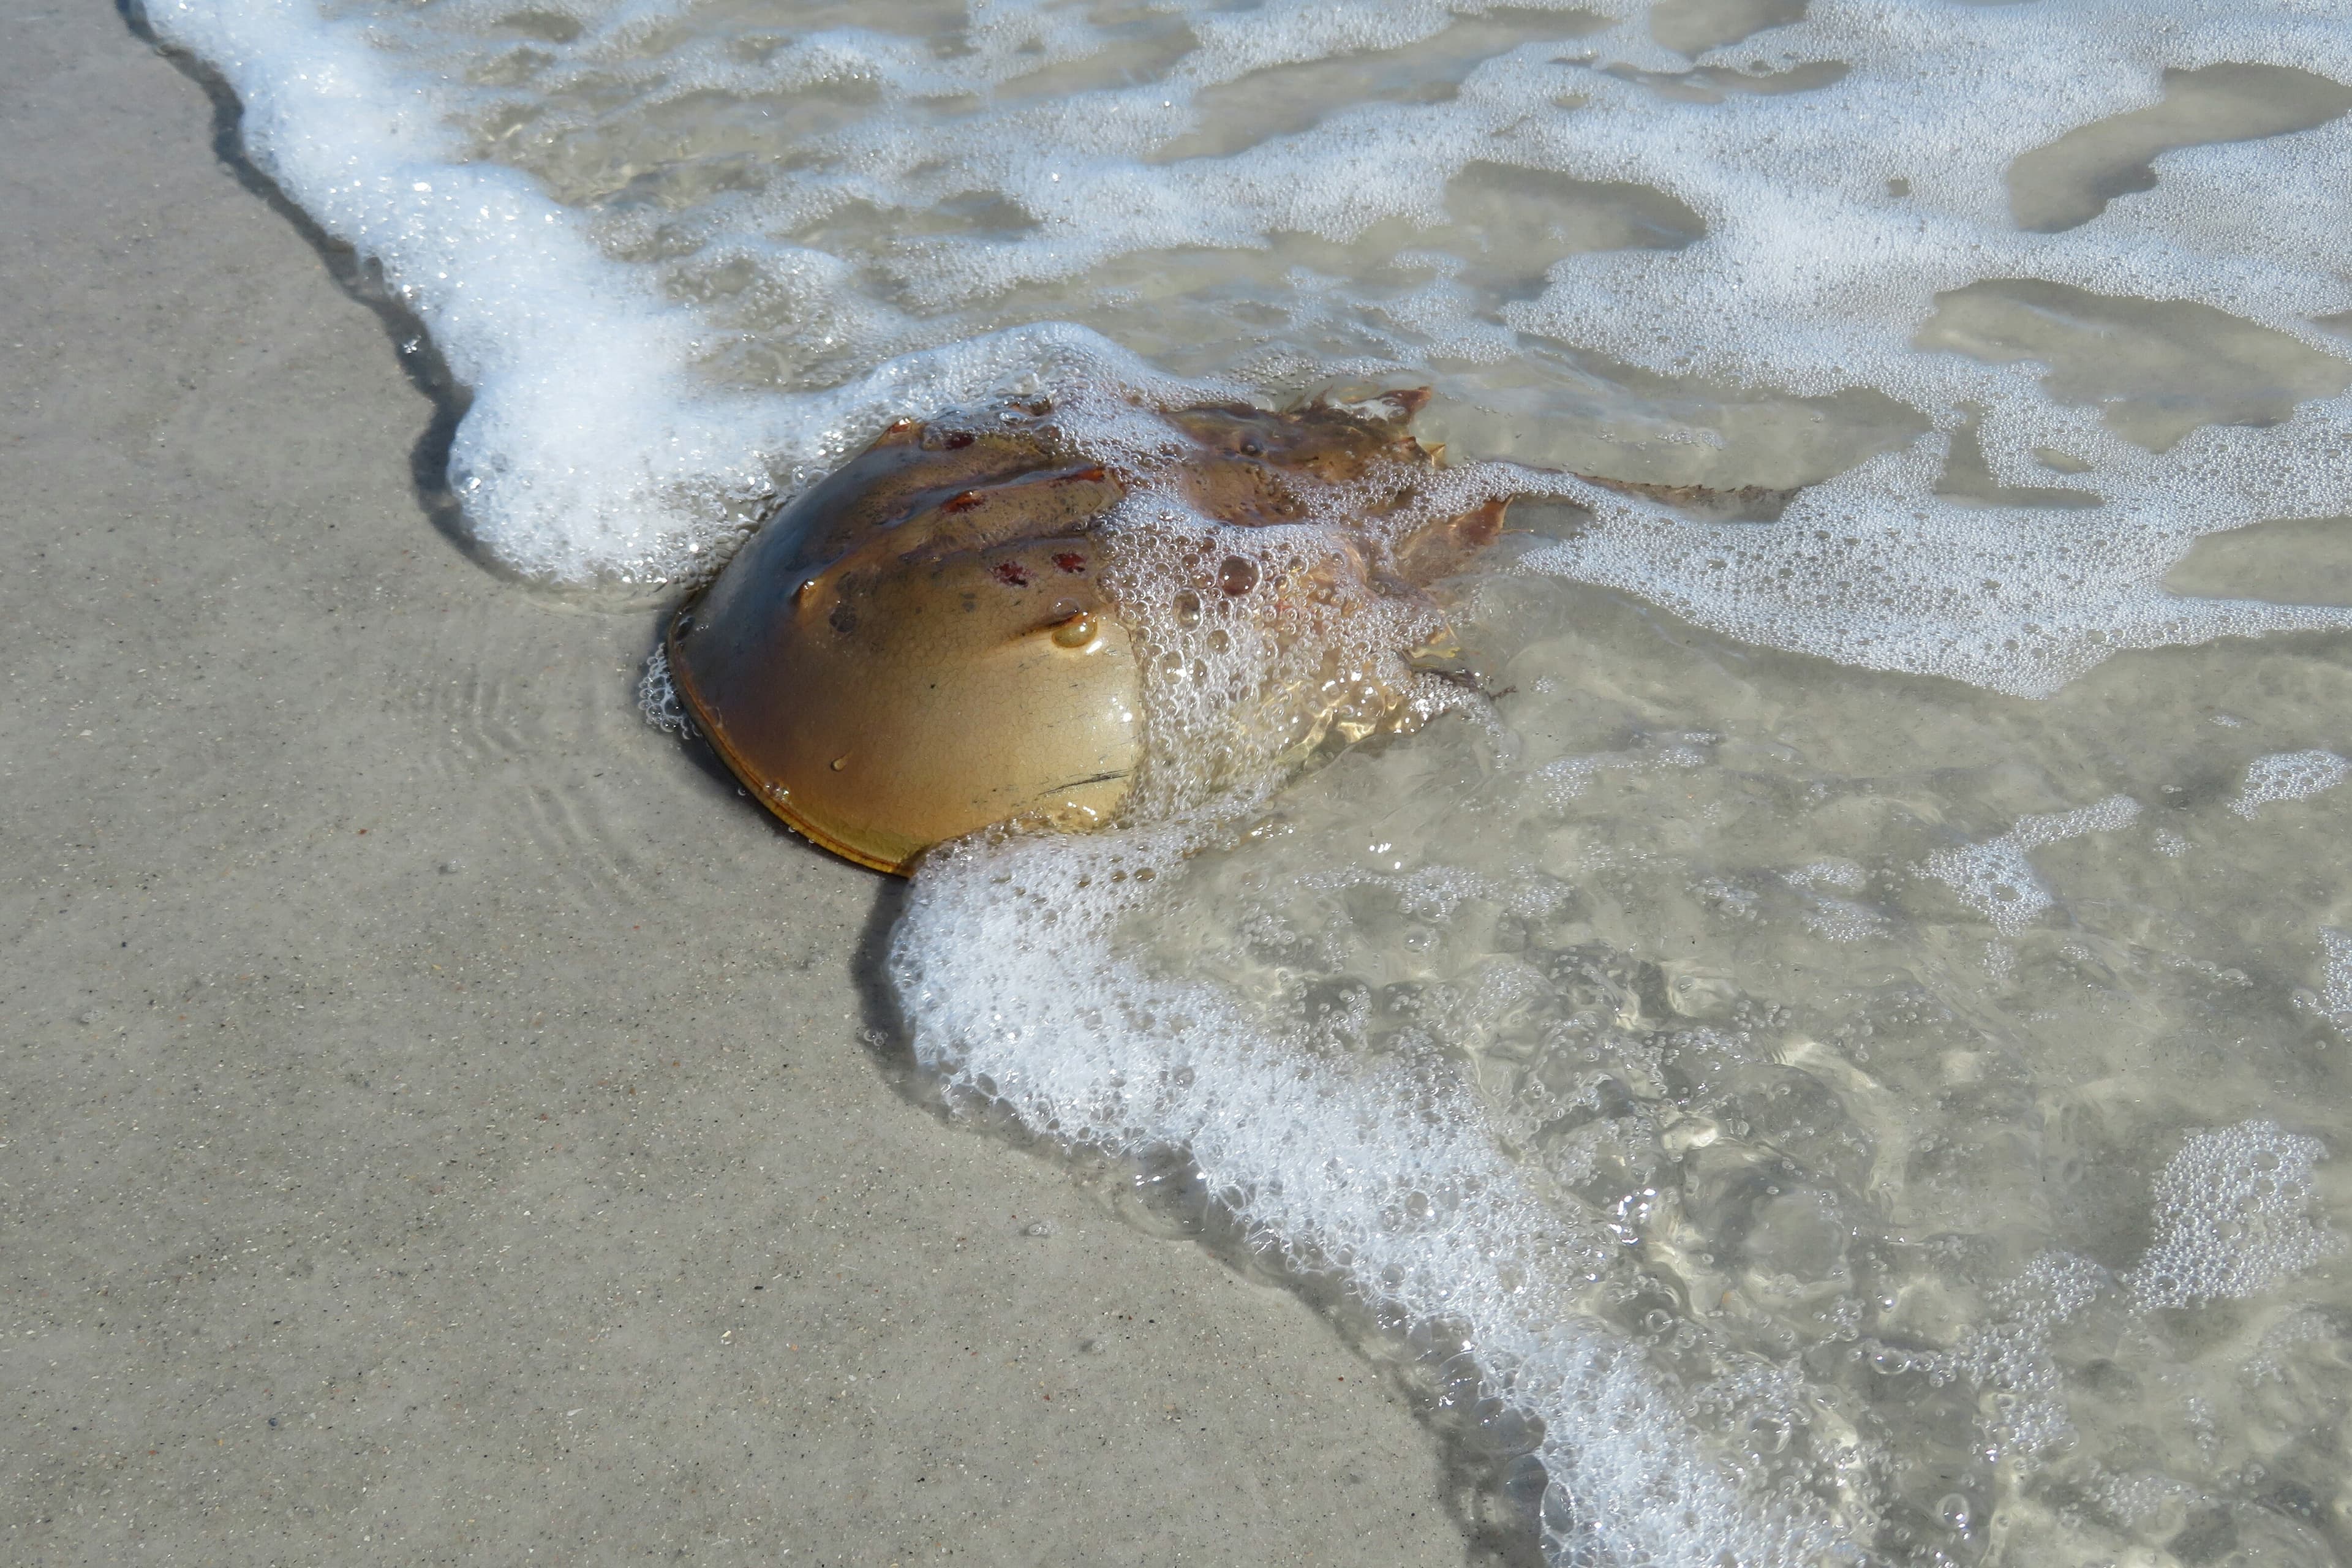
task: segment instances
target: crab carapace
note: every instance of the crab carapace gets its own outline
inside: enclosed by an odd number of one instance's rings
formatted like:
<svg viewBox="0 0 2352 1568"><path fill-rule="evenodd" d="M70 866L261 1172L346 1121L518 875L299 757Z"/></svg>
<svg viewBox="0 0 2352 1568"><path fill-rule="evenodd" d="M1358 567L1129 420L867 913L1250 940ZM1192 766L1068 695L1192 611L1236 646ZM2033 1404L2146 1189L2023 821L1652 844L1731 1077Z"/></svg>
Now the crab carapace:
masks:
<svg viewBox="0 0 2352 1568"><path fill-rule="evenodd" d="M1208 594L1295 637L1309 622L1285 611L1285 592L1334 605L1409 596L1463 566L1499 533L1505 503L1494 500L1451 516L1423 516L1412 503L1440 457L1407 428L1428 395L1419 390L1281 412L1216 403L1161 411L1129 405L1117 452L1066 433L1044 403L1014 403L925 423L905 419L765 521L702 595L674 617L665 643L672 682L688 714L753 796L812 841L863 865L904 875L926 847L995 823L1022 820L1071 829L1113 821L1129 801L1144 758L1150 627L1118 569L1122 503L1153 496L1224 537L1318 519L1290 575L1276 582L1245 550L1204 563ZM1342 700L1355 705L1343 734L1365 731L1363 685L1340 697L1308 681L1284 688L1286 732L1323 737ZM1402 690L1375 685L1372 706L1402 709ZM1325 504L1337 496L1354 509L1334 525Z"/></svg>

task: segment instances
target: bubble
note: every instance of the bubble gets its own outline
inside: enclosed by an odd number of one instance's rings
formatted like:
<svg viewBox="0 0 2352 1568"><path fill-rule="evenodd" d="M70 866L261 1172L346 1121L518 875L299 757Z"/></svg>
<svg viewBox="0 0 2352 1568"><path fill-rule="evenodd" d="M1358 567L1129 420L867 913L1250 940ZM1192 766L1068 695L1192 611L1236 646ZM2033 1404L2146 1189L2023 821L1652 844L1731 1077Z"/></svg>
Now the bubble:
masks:
<svg viewBox="0 0 2352 1568"><path fill-rule="evenodd" d="M1936 851L1921 867L1925 874L1948 885L2004 934L2015 935L2057 899L2039 877L2026 856L2029 849L2095 832L2116 831L2136 821L2141 807L2128 796L2118 795L2074 811L2021 817L2010 832L1981 843Z"/></svg>
<svg viewBox="0 0 2352 1568"><path fill-rule="evenodd" d="M2315 1166L2326 1151L2316 1139L2287 1133L2274 1122L2257 1121L2191 1137L2154 1184L2156 1234L2143 1259L2124 1279L2137 1305L2146 1311L2259 1295L2278 1281L2342 1250L2342 1239L2308 1214Z"/></svg>
<svg viewBox="0 0 2352 1568"><path fill-rule="evenodd" d="M2336 787L2352 773L2352 763L2335 753L2321 749L2262 756L2250 765L2242 788L2229 806L2233 813L2249 820L2255 818L2264 804L2302 799Z"/></svg>
<svg viewBox="0 0 2352 1568"><path fill-rule="evenodd" d="M646 658L635 694L640 713L650 726L662 732L681 737L691 732L692 725L673 685L667 647L658 646Z"/></svg>
<svg viewBox="0 0 2352 1568"><path fill-rule="evenodd" d="M1572 1494L1574 1531L1622 1558L1667 1563L1813 1561L1832 1548L1836 1531L1811 1503L1750 1496L1707 1456L1686 1411L1640 1359L1572 1303L1586 1287L1580 1252L1562 1258L1560 1222L1491 1138L1476 1100L1459 1080L1435 1079L1276 1035L1209 976L1139 965L1120 935L1232 822L1198 816L1078 839L949 846L928 861L889 951L890 981L908 1010L917 1056L957 1097L978 1098L1105 1152L1184 1150L1202 1190L1220 1194L1240 1229L1297 1261L1339 1259L1377 1313L1425 1346L1476 1347L1460 1368L1482 1412L1493 1396L1477 1380L1507 1367L1510 1405L1541 1423L1534 1454L1555 1483L1544 1495L1552 1518ZM1479 900L1531 914L1557 908L1568 890L1540 879L1507 881L1434 868L1361 874L1337 892L1379 890L1439 920ZM1680 1345L1676 1313L1646 1307L1664 1343Z"/></svg>
<svg viewBox="0 0 2352 1568"><path fill-rule="evenodd" d="M2352 1037L2352 933L2325 927L2319 933L2323 949L2324 989L2317 994L2305 992L2297 996L2298 1005L2319 1014L2341 1032Z"/></svg>

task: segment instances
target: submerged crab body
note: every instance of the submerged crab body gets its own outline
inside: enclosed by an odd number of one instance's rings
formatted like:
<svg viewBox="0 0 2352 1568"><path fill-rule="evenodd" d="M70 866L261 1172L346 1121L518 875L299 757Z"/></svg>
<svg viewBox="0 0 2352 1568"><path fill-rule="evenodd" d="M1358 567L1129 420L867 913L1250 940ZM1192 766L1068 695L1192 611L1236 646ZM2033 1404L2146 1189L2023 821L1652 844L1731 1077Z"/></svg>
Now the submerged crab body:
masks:
<svg viewBox="0 0 2352 1568"><path fill-rule="evenodd" d="M687 710L753 795L815 843L872 868L903 873L929 845L1013 819L1071 829L1107 822L1129 804L1148 762L1154 671L1181 661L1154 626L1196 624L1204 598L1294 653L1360 598L1418 599L1418 586L1464 564L1500 528L1501 504L1383 531L1379 518L1402 515L1435 458L1405 431L1423 395L1395 394L1371 405L1283 414L1226 405L1129 414L1153 439L1097 459L1034 407L1010 405L968 421L898 422L867 449L772 517L671 626L667 644L672 679ZM1337 670L1329 679L1272 681L1248 694L1246 721L1311 743L1335 730L1352 740L1405 705L1402 691ZM1188 553L1200 582L1144 601L1133 542L1152 528L1129 502L1202 531ZM1299 539L1276 570L1216 544L1286 526ZM1307 526L1312 502L1365 490L1378 492L1339 528Z"/></svg>

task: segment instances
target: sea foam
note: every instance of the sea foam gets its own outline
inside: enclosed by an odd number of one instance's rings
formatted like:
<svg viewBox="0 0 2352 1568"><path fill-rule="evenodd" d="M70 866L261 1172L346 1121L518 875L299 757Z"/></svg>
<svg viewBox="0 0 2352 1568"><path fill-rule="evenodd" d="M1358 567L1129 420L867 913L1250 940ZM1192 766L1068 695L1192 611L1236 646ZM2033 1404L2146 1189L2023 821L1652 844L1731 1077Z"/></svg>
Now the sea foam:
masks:
<svg viewBox="0 0 2352 1568"><path fill-rule="evenodd" d="M1838 1533L1820 1510L1763 1495L1719 1466L1639 1351L1584 1319L1575 1301L1607 1244L1563 1226L1498 1148L1476 1099L1454 1075L1417 1073L1405 1064L1338 1062L1266 1027L1214 986L1143 972L1119 952L1121 929L1223 825L1210 819L1069 843L1023 841L951 849L929 864L891 949L893 976L914 1020L917 1055L960 1096L1011 1108L1027 1124L1082 1146L1133 1157L1184 1150L1206 1189L1257 1238L1305 1270L1339 1270L1360 1297L1401 1323L1460 1323L1490 1390L1544 1423L1539 1455L1559 1483L1551 1519L1564 1559L1667 1563L1799 1563L1836 1553Z"/></svg>
<svg viewBox="0 0 2352 1568"><path fill-rule="evenodd" d="M159 36L215 68L239 96L245 153L331 237L369 259L431 336L467 401L451 451L446 481L478 544L504 567L552 584L659 583L700 578L776 489L822 472L900 409L938 406L1045 374L1109 376L1148 388L1167 381L1094 333L1050 322L871 363L853 381L801 398L750 397L695 374L730 334L664 292L656 278L605 256L579 210L554 202L529 174L470 156L449 124L459 93L435 72L400 69L381 31L393 19L326 18L307 0L157 0L145 13Z"/></svg>
<svg viewBox="0 0 2352 1568"><path fill-rule="evenodd" d="M1633 591L1731 635L1848 662L2043 695L2119 649L2346 623L2343 610L2168 595L2161 575L2200 535L2271 516L2326 516L2352 508L2352 372L2336 317L2352 310L2320 196L2345 181L2347 125L2164 151L2154 184L2056 233L2012 223L2011 175L2025 153L2163 100L2167 75L2231 62L2352 80L2352 28L2286 2L2168 5L2161 26L2104 0L2021 6L1813 5L1804 19L1681 56L1638 3L1489 16L1481 3L1179 7L1141 33L1043 5L904 8L868 26L762 25L669 5L568 6L564 38L496 5L317 13L305 0L157 0L158 32L213 62L246 100L247 149L328 231L379 259L472 394L450 479L486 549L519 571L557 580L698 576L767 497L804 481L887 419L1042 376L1105 375L1174 387L1126 352L1198 327L1230 347L1162 355L1213 377L1433 368L1470 404L1518 412L1525 365L1577 401L1565 352L1653 374L1805 398L1868 391L1918 410L1929 429L1811 488L1774 524L1715 524L1540 475L1494 473L1490 489L1566 489L1596 521L1529 565ZM2118 431L2113 393L2089 397L2034 351L1986 342L1953 314L1987 279L2219 310L2318 366L2300 403L2200 426L2155 450ZM1596 190L1652 190L1699 225L1697 236L1592 247L1534 198L1535 247L1516 275L1483 275L1496 235L1455 225L1448 206L1495 169ZM1192 153L1242 82L1365 58L1413 83L1420 56L1444 67L1400 101L1349 79L1302 96L1314 118L1222 153ZM2064 510L1961 500L1939 489L1954 433L1964 429L2001 486L2071 489L2094 504ZM1300 237L1361 247L1377 232L1384 260L1354 278L1300 263L1236 289ZM709 103L710 149L679 157L665 119ZM1292 328L1232 338L1276 289ZM1117 86L1100 79L1123 48L1159 66Z"/></svg>

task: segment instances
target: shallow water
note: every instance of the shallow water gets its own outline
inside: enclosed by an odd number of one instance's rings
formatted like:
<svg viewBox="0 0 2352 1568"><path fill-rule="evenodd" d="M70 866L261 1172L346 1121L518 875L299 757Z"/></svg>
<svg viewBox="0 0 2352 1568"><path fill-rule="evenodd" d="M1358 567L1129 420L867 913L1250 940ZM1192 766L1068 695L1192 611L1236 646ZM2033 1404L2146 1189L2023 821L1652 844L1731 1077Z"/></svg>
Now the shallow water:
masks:
<svg viewBox="0 0 2352 1568"><path fill-rule="evenodd" d="M1331 386L1433 384L1423 436L1450 443L1454 497L1517 492L1521 530L1446 601L1490 698L1342 757L1254 808L1199 789L1121 833L962 847L925 869L893 953L918 1051L951 1089L1066 1139L1181 1171L1290 1268L1349 1291L1549 1476L1543 1528L1562 1562L2215 1563L2352 1562L2352 1310L2339 1241L2352 1015L2343 628L2352 625L2352 297L2340 237L2352 205L2352 23L2307 4L1592 4L797 5L494 0L314 13L306 0L184 0L151 15L237 89L253 153L324 226L377 258L473 396L450 478L482 550L526 576L625 599L704 578L759 510L901 415L1043 384L1084 419L1089 387L1279 399ZM1684 512L1560 472L1798 493ZM1160 727L1178 772L1194 729Z"/></svg>

